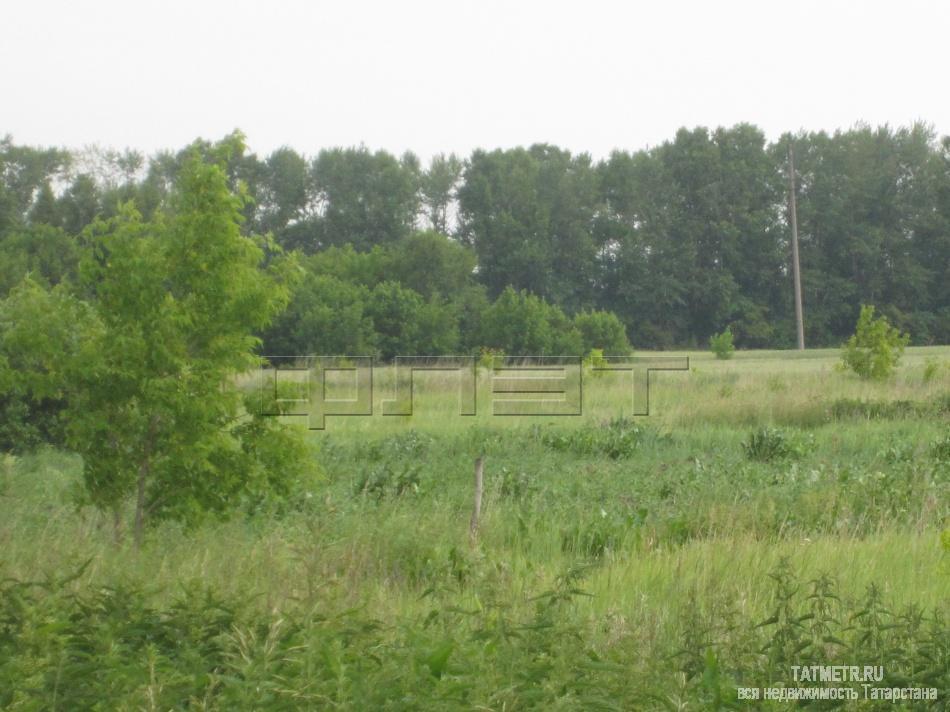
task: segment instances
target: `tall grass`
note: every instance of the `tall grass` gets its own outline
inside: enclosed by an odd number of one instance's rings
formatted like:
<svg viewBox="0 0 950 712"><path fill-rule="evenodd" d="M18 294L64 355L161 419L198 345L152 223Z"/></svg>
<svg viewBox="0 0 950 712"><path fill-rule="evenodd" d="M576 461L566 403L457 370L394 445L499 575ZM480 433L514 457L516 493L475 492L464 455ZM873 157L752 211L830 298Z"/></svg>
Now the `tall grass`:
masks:
<svg viewBox="0 0 950 712"><path fill-rule="evenodd" d="M792 664L885 664L891 683L930 685L950 694L947 614L950 554L940 540L950 526L949 369L934 369L950 349L910 349L895 380L870 386L834 369L836 351L742 353L726 363L691 353L692 372L653 374L650 418L631 418L631 390L620 375L586 379L584 415L577 417L491 417L487 376L480 381L478 416L459 417L452 377L427 373L418 384L413 417L329 418L326 432L314 432L321 472L273 509L236 511L229 521L207 521L189 530L165 523L150 531L141 551L112 543L111 519L74 504L82 463L69 454L46 450L0 464L0 707L16 709L275 709L320 708L369 709L709 709L735 702L735 686L789 682ZM485 499L478 541L468 538L473 458L486 455ZM376 401L390 397L391 373L377 375Z"/></svg>

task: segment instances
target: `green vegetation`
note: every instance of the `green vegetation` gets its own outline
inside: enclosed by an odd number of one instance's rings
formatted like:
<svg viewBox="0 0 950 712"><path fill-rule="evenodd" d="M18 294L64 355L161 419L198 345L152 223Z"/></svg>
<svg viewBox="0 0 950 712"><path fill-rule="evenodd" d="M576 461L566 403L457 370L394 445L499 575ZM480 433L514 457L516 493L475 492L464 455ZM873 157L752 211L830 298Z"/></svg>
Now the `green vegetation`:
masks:
<svg viewBox="0 0 950 712"><path fill-rule="evenodd" d="M862 306L855 334L849 338L842 351L842 362L862 378L880 380L888 378L897 366L910 337L890 325L885 317L874 318L874 306ZM924 380L930 380L934 375L930 363L925 369Z"/></svg>
<svg viewBox="0 0 950 712"><path fill-rule="evenodd" d="M649 418L621 417L630 402L629 384L616 372L585 381L585 415L578 418L491 417L488 374L481 376L477 417L458 417L456 384L447 374L420 381L413 417L330 418L327 433L310 433L318 468L289 485L287 494L245 508L227 521L155 522L140 548L111 543L111 517L73 503L83 464L77 457L50 450L9 459L0 498L0 692L0 706L74 709L155 707L404 709L501 708L641 709L712 708L735 700L735 687L789 683L791 664L884 664L887 684L932 686L950 692L946 589L950 568L945 542L950 516L950 458L947 454L950 373L922 380L929 359L948 357L948 349L909 349L892 380L869 383L836 370L837 351L738 352L730 362L693 352L694 373L654 373ZM485 494L478 540L469 542L473 458L485 455ZM379 372L377 400L390 397L393 373Z"/></svg>
<svg viewBox="0 0 950 712"><path fill-rule="evenodd" d="M742 444L749 459L767 462L777 459L799 457L806 451L807 445L802 437L790 436L785 430L768 426L763 426L750 433L748 440Z"/></svg>
<svg viewBox="0 0 950 712"><path fill-rule="evenodd" d="M147 518L191 520L208 511L225 513L243 498L258 499L283 495L290 481L310 465L306 446L290 431L245 410L233 377L255 366L253 331L264 326L288 301L287 265L276 258L264 272L262 248L239 232L241 201L228 191L223 171L195 156L184 165L169 208L146 221L130 206L109 222L98 222L87 228L79 278L74 286L64 282L49 290L26 278L0 306L0 365L20 388L19 399L57 400L63 407L55 416L65 427L65 445L82 457L85 500L113 513L116 536L121 535L123 503L134 498L134 536L140 544Z"/></svg>
<svg viewBox="0 0 950 712"><path fill-rule="evenodd" d="M725 360L731 359L735 351L731 327L727 327L723 332L714 335L710 337L710 349L718 359Z"/></svg>
<svg viewBox="0 0 950 712"><path fill-rule="evenodd" d="M950 549L950 349L931 344L950 341L950 143L923 127L787 135L772 145L751 125L679 131L673 140L639 153L616 152L603 162L545 145L418 160L360 148L325 150L309 159L285 147L262 159L248 152L239 134L146 158L134 152L85 155L0 141L0 495L0 707L7 709L722 709L736 706L736 687L791 684L791 665L883 664L886 685L934 687L943 703L950 694ZM305 417L262 418L260 355L375 355L373 416L327 419L327 431L307 431ZM583 416L492 416L496 385L491 367L503 356L583 356ZM807 333L812 344L839 345L859 325L844 350L767 351L793 342L782 171L788 141L794 140L802 174L799 202ZM458 375L443 371L419 372L411 416L382 416L396 386L394 355L477 354L477 415L460 416ZM633 374L597 367L631 351L689 345L690 372L653 372L648 418L634 417ZM327 370L326 391L346 400L352 372ZM299 373L265 398L296 399L307 379ZM474 508L474 462L484 463L483 497ZM116 536L131 520L135 537Z"/></svg>
<svg viewBox="0 0 950 712"><path fill-rule="evenodd" d="M575 329L582 333L582 354L599 347L608 355L629 348L701 348L721 325L730 324L737 348L789 348L796 342L788 263L785 165L788 142L794 142L799 175L798 216L808 346L838 346L852 335L862 304L871 303L917 345L950 343L950 137L939 137L923 123L904 128L858 126L847 131L788 134L769 144L758 127L741 124L731 127L682 129L670 140L644 151L617 150L600 162L547 144L434 158L426 165L410 153L399 157L363 148L330 148L308 157L286 147L260 157L228 138L218 144L200 140L176 153L73 152L16 145L11 138L0 139L0 292L3 296L27 274L48 287L75 273L78 260L77 237L95 218L112 219L130 199L146 221L165 206L189 155L222 156L231 189L247 196L241 207L245 234L268 235L285 251L301 251L303 273L286 314L261 333L267 354L350 353L389 355L408 346L429 354L475 353L484 345L516 353L512 343L487 343L481 329L484 313L509 289L544 301L560 342L576 346ZM593 311L611 313L625 331L579 316ZM398 297L399 309L388 313L378 301ZM537 317L537 308L525 301L523 320Z"/></svg>

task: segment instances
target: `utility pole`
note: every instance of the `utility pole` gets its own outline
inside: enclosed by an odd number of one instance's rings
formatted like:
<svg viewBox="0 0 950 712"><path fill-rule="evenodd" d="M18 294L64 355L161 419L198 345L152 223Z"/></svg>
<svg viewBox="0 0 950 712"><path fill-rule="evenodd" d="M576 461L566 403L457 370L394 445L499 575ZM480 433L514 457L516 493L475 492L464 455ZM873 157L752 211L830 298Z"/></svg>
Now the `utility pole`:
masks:
<svg viewBox="0 0 950 712"><path fill-rule="evenodd" d="M802 300L798 236L796 199L795 192L795 176L794 161L792 145L790 140L788 148L789 205L791 232L792 258L797 339L798 350L805 350L804 334Z"/></svg>

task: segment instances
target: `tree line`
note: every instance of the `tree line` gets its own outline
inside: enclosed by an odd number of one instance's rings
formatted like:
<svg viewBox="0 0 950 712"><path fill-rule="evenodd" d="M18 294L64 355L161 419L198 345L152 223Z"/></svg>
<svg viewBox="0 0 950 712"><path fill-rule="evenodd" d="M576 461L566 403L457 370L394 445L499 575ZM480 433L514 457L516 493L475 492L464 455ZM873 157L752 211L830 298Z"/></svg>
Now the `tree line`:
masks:
<svg viewBox="0 0 950 712"><path fill-rule="evenodd" d="M922 124L901 128L859 126L845 131L788 134L771 143L756 126L741 124L732 127L683 129L662 145L636 151L617 151L600 161L550 145L436 156L425 164L411 153L398 156L361 147L326 149L311 157L286 147L260 157L229 137L147 157L133 151L71 151L20 146L8 138L0 142L0 289L4 295L27 273L52 285L75 272L83 233L94 220L115 217L130 200L146 220L167 202L187 154L221 155L221 146L232 147L223 160L230 188L244 195L242 231L271 236L268 253L299 251L301 276L286 311L261 334L265 353L297 353L455 353L487 347L511 353L582 353L590 349L663 348L705 345L710 335L730 327L739 348L792 347L795 333L788 246L786 150L795 143L806 337L809 346L839 345L851 332L861 304L872 304L917 343L950 343L950 140Z"/></svg>
<svg viewBox="0 0 950 712"><path fill-rule="evenodd" d="M635 153L616 152L601 162L546 145L435 158L424 169L417 159L359 148L326 150L311 160L284 148L263 159L248 151L240 133L146 159L136 152L68 151L0 142L0 450L25 451L44 441L83 455L82 501L112 513L117 537L128 522L140 543L148 521L172 519L188 522L242 508L276 507L313 464L303 436L260 413L259 393L242 391L239 378L268 354L400 355L500 351L513 355L620 355L642 346L690 345L725 326L745 346L786 345L792 338L782 186L784 146L749 125L729 129L681 131L668 144ZM800 163L802 246L807 321L811 342L840 343L853 321L852 307L870 301L919 341L947 340L950 236L950 141L918 127L794 136Z"/></svg>

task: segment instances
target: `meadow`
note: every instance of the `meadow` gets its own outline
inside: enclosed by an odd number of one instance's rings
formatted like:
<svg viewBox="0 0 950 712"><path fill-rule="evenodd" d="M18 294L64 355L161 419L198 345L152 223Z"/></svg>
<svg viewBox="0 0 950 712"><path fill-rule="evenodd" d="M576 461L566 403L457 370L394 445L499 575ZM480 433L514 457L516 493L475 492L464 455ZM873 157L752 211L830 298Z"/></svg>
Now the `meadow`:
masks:
<svg viewBox="0 0 950 712"><path fill-rule="evenodd" d="M473 709L785 709L789 703L738 701L736 688L793 685L791 665L883 665L885 686L937 688L940 702L903 703L906 708L931 709L946 703L950 688L950 347L910 347L893 379L873 384L836 369L838 350L742 351L725 361L700 352L663 353L690 357L690 370L653 373L649 416L633 416L629 375L585 373L583 416L491 416L489 375L480 375L477 416L459 416L455 377L440 373L417 377L413 416L382 416L381 400L392 397L393 374L384 368L375 377L373 417L328 417L326 431L310 431L315 472L297 481L289 498L249 502L227 521L208 521L189 529L165 523L150 529L142 549L113 541L109 517L74 504L82 464L69 453L47 450L4 460L0 480L0 703L3 709ZM477 535L470 535L474 459L484 456L484 493ZM894 703L862 699L849 703L817 702L810 708L891 709Z"/></svg>

